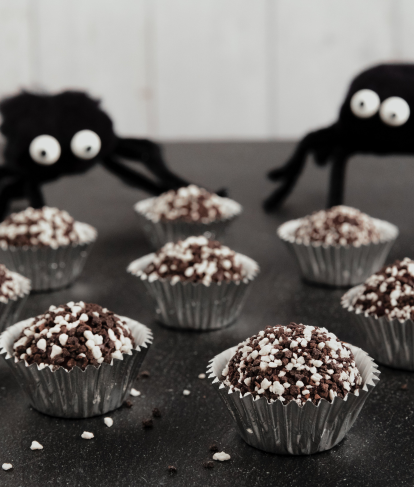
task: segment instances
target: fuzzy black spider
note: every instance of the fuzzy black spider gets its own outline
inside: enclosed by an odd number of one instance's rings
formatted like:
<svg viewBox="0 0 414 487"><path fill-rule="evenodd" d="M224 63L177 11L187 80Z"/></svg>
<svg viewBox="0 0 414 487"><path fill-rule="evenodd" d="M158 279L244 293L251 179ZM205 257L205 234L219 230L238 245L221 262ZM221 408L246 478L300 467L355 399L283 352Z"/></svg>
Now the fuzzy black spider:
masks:
<svg viewBox="0 0 414 487"><path fill-rule="evenodd" d="M167 190L185 186L189 183L169 170L163 159L160 147L150 140L118 137L114 132L111 119L99 106L99 102L82 92L68 91L55 95L41 95L24 92L16 96L4 100L0 105L0 110L3 120L0 129L6 139L4 154L4 163L0 168L0 220L6 215L10 201L16 198L26 197L35 209L44 206L44 200L41 188L42 184L55 180L62 176L83 173L99 162L128 185L146 190L152 194L157 195ZM140 161L159 179L157 183L133 170L120 162L119 158Z"/></svg>
<svg viewBox="0 0 414 487"><path fill-rule="evenodd" d="M383 64L364 71L353 80L341 109L338 121L331 126L307 134L298 145L294 153L285 165L270 172L267 176L272 180L281 182L281 186L265 200L264 207L268 212L282 204L292 190L304 166L309 153L313 154L317 164L324 165L330 162L332 166L327 206L329 207L343 203L346 162L352 156L359 153L369 153L379 155L404 154L414 155L414 117L410 115L410 107L414 107L414 64Z"/></svg>

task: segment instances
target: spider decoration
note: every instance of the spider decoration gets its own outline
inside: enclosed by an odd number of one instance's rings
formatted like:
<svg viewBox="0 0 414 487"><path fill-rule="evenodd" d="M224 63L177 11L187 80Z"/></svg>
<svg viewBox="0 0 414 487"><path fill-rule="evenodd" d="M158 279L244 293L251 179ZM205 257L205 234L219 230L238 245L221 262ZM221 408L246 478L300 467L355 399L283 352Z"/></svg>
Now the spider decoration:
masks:
<svg viewBox="0 0 414 487"><path fill-rule="evenodd" d="M414 154L414 118L410 116L410 107L414 107L414 64L382 64L369 69L358 75L352 82L340 112L338 121L328 127L309 133L301 140L292 156L284 166L273 170L267 175L271 180L280 181L280 186L264 201L264 208L269 212L282 204L292 190L304 167L308 153L313 155L317 164L324 165L331 162L330 186L327 207L343 204L346 165L349 158L356 154L373 154L380 155L403 154Z"/></svg>
<svg viewBox="0 0 414 487"><path fill-rule="evenodd" d="M172 172L165 164L160 147L150 140L118 137L114 132L111 119L99 106L99 102L82 92L68 91L55 95L42 95L25 92L0 102L0 111L3 121L0 129L5 137L4 163L0 168L0 220L5 217L12 199L26 197L34 208L41 208L45 203L41 188L43 184L57 179L65 175L72 175L86 172L99 162L128 185L145 190L152 194L157 195L167 190L190 184ZM158 180L157 182L134 171L121 162L119 158L142 162Z"/></svg>

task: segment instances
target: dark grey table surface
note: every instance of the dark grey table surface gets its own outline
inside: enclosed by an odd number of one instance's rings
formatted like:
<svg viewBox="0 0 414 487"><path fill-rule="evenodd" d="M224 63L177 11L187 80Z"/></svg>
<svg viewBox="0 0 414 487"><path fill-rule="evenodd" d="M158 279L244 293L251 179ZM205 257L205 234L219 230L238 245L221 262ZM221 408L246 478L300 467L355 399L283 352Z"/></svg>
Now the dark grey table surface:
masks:
<svg viewBox="0 0 414 487"><path fill-rule="evenodd" d="M166 144L166 153L172 167L192 181L211 188L228 187L231 197L244 205L244 212L224 240L229 246L256 259L262 270L253 286L240 319L225 330L207 333L178 332L164 328L154 321L154 310L135 278L125 272L128 262L151 251L132 209L132 205L146 194L126 187L99 167L84 176L65 179L46 188L47 204L67 210L77 219L94 225L100 233L82 277L71 288L53 293L31 295L21 318L38 315L51 305L76 300L99 303L118 313L138 320L152 327L155 338L143 366L152 375L135 383L143 395L133 399L132 409L122 408L111 413L115 423L109 430L101 417L83 420L63 420L45 416L31 409L4 362L0 360L0 463L11 462L15 468L7 472L0 470L0 485L6 487L69 486L260 486L264 485L305 486L412 486L414 482L414 374L381 367L381 381L369 398L356 423L343 442L327 452L307 457L276 456L249 447L237 434L230 416L208 379L201 380L196 376L205 371L209 359L269 325L293 321L326 327L344 340L361 346L350 316L338 305L343 291L311 287L300 280L295 262L275 234L278 224L324 207L328 172L309 163L298 187L282 209L271 216L261 211L261 201L274 186L264 178L266 171L282 163L292 150L291 143L218 143ZM412 158L364 158L352 159L349 169L346 203L377 217L391 221L400 227L400 236L388 260L414 255L413 192L414 162ZM208 446L214 441L232 457L229 462L216 462L213 470L205 470L201 464L212 457ZM141 421L149 416L155 406L164 413L152 430L142 430ZM81 440L80 435L84 430L94 432L95 438L90 441ZM30 451L33 439L45 446L43 451ZM177 474L169 475L167 465L176 465ZM190 389L191 396L182 396L183 389ZM401 390L401 384L408 384L407 391Z"/></svg>

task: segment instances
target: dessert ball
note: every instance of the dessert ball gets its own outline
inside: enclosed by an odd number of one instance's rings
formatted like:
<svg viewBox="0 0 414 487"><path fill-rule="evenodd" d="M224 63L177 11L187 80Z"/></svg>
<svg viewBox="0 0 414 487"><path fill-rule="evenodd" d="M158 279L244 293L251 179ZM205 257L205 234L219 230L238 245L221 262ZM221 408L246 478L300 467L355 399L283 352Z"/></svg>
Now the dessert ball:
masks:
<svg viewBox="0 0 414 487"><path fill-rule="evenodd" d="M215 194L210 193L206 190L195 185L190 185L187 187L183 187L176 190L171 190L162 194L153 200L153 204L146 211L145 216L153 222L166 221L181 221L189 223L210 223L221 219L225 219L233 216L234 212L229 210L228 205L223 204L223 198Z"/></svg>
<svg viewBox="0 0 414 487"><path fill-rule="evenodd" d="M348 393L358 395L362 382L362 378L356 366L350 347L324 328L306 326L302 324L291 323L287 326L280 325L269 327L241 343L222 372L221 381L233 391L239 391L242 396L250 394L255 398L265 397L269 403L279 400L285 405L293 401L300 406L309 401L317 405L322 398L332 402L335 397L345 398Z"/></svg>
<svg viewBox="0 0 414 487"><path fill-rule="evenodd" d="M15 301L18 299L23 297L30 292L30 280L24 277L17 273L9 271L4 265L0 264L0 303L7 304L10 300Z"/></svg>
<svg viewBox="0 0 414 487"><path fill-rule="evenodd" d="M58 306L50 306L49 310L31 320L15 341L13 347L16 362L24 360L29 365L36 363L41 369L47 366L54 370L60 367L70 370L77 366L84 370L89 364L97 367L103 362L111 364L113 359L122 360L124 354L131 355L131 351L135 346L134 339L126 322L112 312L96 304L80 302L71 302Z"/></svg>
<svg viewBox="0 0 414 487"><path fill-rule="evenodd" d="M384 316L391 320L396 319L401 321L408 320L414 320L414 261L408 258L401 260L397 260L393 264L385 266L379 271L368 278L353 298L348 308L349 311L354 311L358 314L362 313L379 317Z"/></svg>
<svg viewBox="0 0 414 487"><path fill-rule="evenodd" d="M303 218L294 235L296 243L307 245L342 246L350 246L358 247L362 245L367 245L371 243L378 243L380 240L380 232L376 227L372 218L358 210L354 208L342 205L319 211Z"/></svg>
<svg viewBox="0 0 414 487"><path fill-rule="evenodd" d="M217 241L210 240L202 236L197 237L191 237L179 242L166 244L155 254L153 260L146 268L135 273L143 280L151 282L160 279L169 279L171 283L184 282L201 283L208 286L212 283L231 282L247 282L249 278L247 271L243 266L239 254ZM129 268L132 273L133 268Z"/></svg>
<svg viewBox="0 0 414 487"><path fill-rule="evenodd" d="M66 246L71 244L76 245L84 243L89 243L96 239L96 230L92 227L84 223L77 222L65 211L60 210L56 208L44 207L40 209L35 209L30 207L25 210L18 213L13 213L0 224L0 248L5 249L12 247L25 247L29 246L59 248L57 247Z"/></svg>

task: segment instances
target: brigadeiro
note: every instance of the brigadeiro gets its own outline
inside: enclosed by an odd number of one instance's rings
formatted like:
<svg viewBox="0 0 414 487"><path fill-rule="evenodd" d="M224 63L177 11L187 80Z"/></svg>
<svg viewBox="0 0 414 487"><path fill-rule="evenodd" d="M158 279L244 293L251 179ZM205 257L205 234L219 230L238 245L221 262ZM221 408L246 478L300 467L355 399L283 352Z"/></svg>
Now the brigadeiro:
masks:
<svg viewBox="0 0 414 487"><path fill-rule="evenodd" d="M408 370L414 370L414 260L406 258L401 261L397 260L392 264L384 267L378 272L369 277L364 283L349 290L342 298L342 305L355 316L355 321L364 338L364 346L378 362L397 368Z"/></svg>
<svg viewBox="0 0 414 487"><path fill-rule="evenodd" d="M13 213L0 224L0 251L6 261L9 268L24 275L30 279L33 291L44 291L57 289L69 285L80 275L97 234L96 230L88 224L75 221L67 212L56 208L46 207L35 209L30 207L18 213Z"/></svg>
<svg viewBox="0 0 414 487"><path fill-rule="evenodd" d="M308 281L337 287L350 286L361 283L371 274L381 268L392 246L398 235L397 227L388 222L372 218L356 209L345 206L336 206L326 210L322 210L300 219L288 221L279 227L277 233L295 255L304 279Z"/></svg>
<svg viewBox="0 0 414 487"><path fill-rule="evenodd" d="M358 348L343 342L324 328L291 323L286 326L278 325L269 327L236 346L223 352L212 360L208 369L209 377L219 386L218 390L236 422L240 434L245 441L255 447L272 453L289 454L311 454L329 449L341 441L353 424L370 392L379 380L377 367L367 353Z"/></svg>
<svg viewBox="0 0 414 487"><path fill-rule="evenodd" d="M0 264L0 332L10 325L16 322L18 316L26 301L31 289L30 280L17 273L9 271L4 265Z"/></svg>
<svg viewBox="0 0 414 487"><path fill-rule="evenodd" d="M70 302L59 306L52 306L43 314L18 323L8 328L0 337L0 351L28 397L31 405L37 410L53 416L75 418L83 418L103 414L121 406L128 394L152 340L151 329L129 318L119 316L96 304L80 302Z"/></svg>
<svg viewBox="0 0 414 487"><path fill-rule="evenodd" d="M259 270L257 263L250 258L236 252L216 241L200 236L191 237L176 243L168 243L156 253L147 255L131 263L128 268L129 272L139 278L155 301L159 318L164 324L173 327L206 330L221 328L233 322L240 313L247 289Z"/></svg>
<svg viewBox="0 0 414 487"><path fill-rule="evenodd" d="M207 232L210 238L221 238L229 225L242 211L241 205L233 200L219 196L195 185L191 185L175 190L171 190L156 197L148 198L137 203L134 208L136 212L144 222L143 228L154 247L158 248L169 242L174 242L195 235L201 235Z"/></svg>

